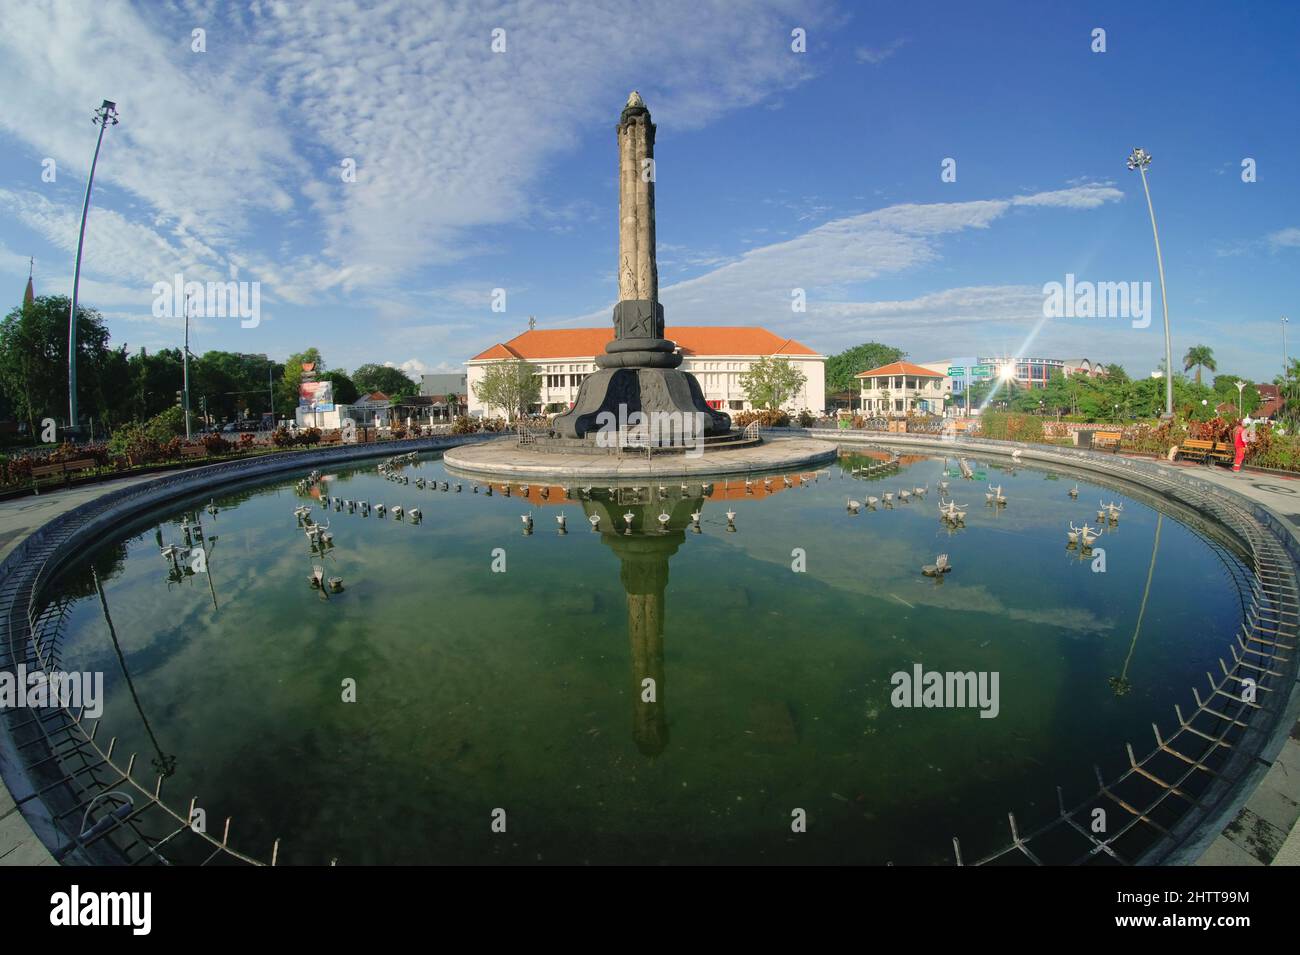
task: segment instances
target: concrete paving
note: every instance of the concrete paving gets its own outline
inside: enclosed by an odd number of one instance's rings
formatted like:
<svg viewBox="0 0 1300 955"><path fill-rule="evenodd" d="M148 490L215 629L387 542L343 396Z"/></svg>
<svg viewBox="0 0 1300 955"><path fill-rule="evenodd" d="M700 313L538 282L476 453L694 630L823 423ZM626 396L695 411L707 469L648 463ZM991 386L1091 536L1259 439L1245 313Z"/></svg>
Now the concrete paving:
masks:
<svg viewBox="0 0 1300 955"><path fill-rule="evenodd" d="M1300 865L1300 722L1296 722L1269 771L1233 821L1198 860L1197 865ZM1194 471L1196 475L1245 496L1269 509L1296 538L1300 541L1300 478L1267 472L1244 470L1238 474L1220 466L1179 464Z"/></svg>
<svg viewBox="0 0 1300 955"><path fill-rule="evenodd" d="M0 561L14 550L28 534L60 514L113 490L153 479L158 475L145 475L66 489L46 491L40 494L0 502ZM0 866L52 865L57 864L44 845L32 831L6 787L0 784Z"/></svg>
<svg viewBox="0 0 1300 955"><path fill-rule="evenodd" d="M448 467L465 476L547 478L559 481L642 479L653 477L671 478L710 475L745 474L806 467L831 462L836 456L836 445L830 442L806 437L765 437L762 444L738 449L710 451L694 456L687 454L662 454L649 457L633 453L584 455L537 451L519 447L516 438L511 437L449 450L444 459Z"/></svg>

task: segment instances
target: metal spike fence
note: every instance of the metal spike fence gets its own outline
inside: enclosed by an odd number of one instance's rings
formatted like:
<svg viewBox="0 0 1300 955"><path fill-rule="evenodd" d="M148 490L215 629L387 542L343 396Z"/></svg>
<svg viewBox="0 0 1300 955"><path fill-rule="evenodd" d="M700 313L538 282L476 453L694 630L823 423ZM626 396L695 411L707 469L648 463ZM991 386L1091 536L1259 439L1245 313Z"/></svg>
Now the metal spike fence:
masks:
<svg viewBox="0 0 1300 955"><path fill-rule="evenodd" d="M1155 746L1139 759L1126 743L1128 768L1108 782L1096 768L1097 788L1088 798L1070 808L1058 787L1056 817L1023 834L1013 812L1008 813L1010 842L968 863L955 836L952 847L957 865L1162 862L1203 823L1223 820L1243 775L1264 757L1294 690L1300 601L1295 561L1272 531L1238 499L1208 484L1165 476L1162 469L1084 452L1041 454L1043 460L1085 463L1088 469L1132 481L1137 470L1143 485L1209 516L1236 537L1243 552L1248 599L1241 627L1203 689L1191 688L1191 714L1175 705L1173 730L1167 734L1153 724ZM56 858L73 861L168 865L173 857L205 864L266 864L231 846L232 819L220 824L220 837L192 828L196 799L182 813L164 795L166 775L141 776L134 753L125 756L82 709L50 708L4 710L6 743L25 770L24 786L13 794L19 806L29 805L56 844ZM112 492L62 515L28 537L0 568L0 670L58 670L59 639L69 600L41 603L43 592L60 568L83 554L82 544L137 509L199 492L187 475L173 475L154 482ZM1101 834L1092 830L1092 812L1103 807L1122 821ZM230 478L249 477L246 468L219 465L206 469L211 489L228 469ZM1249 678L1257 689L1254 701L1241 691ZM279 840L268 849L271 866L278 860Z"/></svg>
<svg viewBox="0 0 1300 955"><path fill-rule="evenodd" d="M1218 672L1206 672L1206 686L1190 688L1190 713L1175 703L1172 722L1164 731L1153 722L1154 747L1139 759L1132 743L1125 743L1127 768L1109 781L1095 765L1096 789L1084 800L1069 806L1061 788L1056 789L1057 815L1024 833L1013 811L1007 814L1010 841L970 861L964 857L959 837L952 838L953 858L958 865L1153 864L1167 861L1205 826L1226 824L1247 773L1267 765L1270 747L1277 747L1277 730L1290 713L1297 690L1297 628L1300 623L1300 594L1294 557L1245 501L1209 483L1150 463L1063 449L1034 454L1038 460L1057 464L1084 463L1088 470L1139 484L1212 520L1235 536L1241 552L1235 559L1220 542L1210 541L1242 593L1244 615L1239 629L1218 660ZM964 451L978 453L981 447L1005 455L1005 447L978 439L963 439ZM1093 831L1094 810L1105 809L1105 832Z"/></svg>

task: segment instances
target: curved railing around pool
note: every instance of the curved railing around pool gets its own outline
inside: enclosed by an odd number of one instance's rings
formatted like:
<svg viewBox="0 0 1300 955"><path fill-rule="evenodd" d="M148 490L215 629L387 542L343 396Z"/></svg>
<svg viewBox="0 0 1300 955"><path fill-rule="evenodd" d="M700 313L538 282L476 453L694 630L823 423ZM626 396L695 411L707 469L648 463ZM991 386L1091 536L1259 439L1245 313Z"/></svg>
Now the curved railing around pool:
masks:
<svg viewBox="0 0 1300 955"><path fill-rule="evenodd" d="M1108 782L1097 769L1098 787L1089 798L1069 809L1058 787L1058 815L1023 835L1013 813L1008 813L1011 841L969 863L953 838L955 861L961 864L1115 861L1121 863L1170 861L1199 834L1226 818L1251 775L1251 766L1277 742L1277 730L1294 690L1300 598L1291 536L1266 512L1212 485L1156 465L1084 451L1022 449L1026 460L1080 468L1146 487L1210 517L1239 540L1251 570L1249 606L1230 650L1232 664L1220 658L1220 678L1208 674L1207 697L1192 689L1195 710L1188 717L1175 705L1176 729L1167 737L1153 724L1156 747L1139 760L1127 744L1128 769ZM204 854L201 862L277 863L279 839L262 859L231 846L232 819L226 818L219 837L193 828L195 799L183 815L164 799L165 770L148 782L137 778L136 753L122 761L113 738L101 746L100 720L86 720L84 710L50 709L23 718L10 711L6 744L20 756L27 784L14 794L19 805L32 805L46 841L60 840L55 857L87 862L170 863L162 851L189 842ZM39 607L44 586L83 549L82 530L93 537L144 508L194 495L199 478L209 487L261 480L279 471L389 454L394 450L445 449L467 439L397 441L385 447L342 448L209 466L112 492L68 512L33 533L0 566L0 626L8 639L0 642L0 669L14 670L19 664L57 671L60 627L67 602ZM1015 445L978 439L952 441L894 435L874 437L877 444L1006 456ZM1124 823L1104 835L1091 832L1091 812L1100 805L1119 807ZM130 797L130 813L114 816L107 792ZM1252 678L1262 696L1249 702L1234 689ZM168 828L152 836L144 830L160 822Z"/></svg>
<svg viewBox="0 0 1300 955"><path fill-rule="evenodd" d="M1095 765L1097 787L1085 800L1068 807L1061 787L1057 787L1057 815L1023 834L1013 811L1008 813L1010 841L970 862L964 858L959 838L952 837L953 853L957 865L1014 864L1082 864L1104 860L1124 864L1192 862L1207 838L1218 834L1246 795L1248 786L1268 767L1264 761L1283 744L1286 719L1298 694L1296 649L1300 604L1296 567L1300 544L1265 510L1210 483L1158 464L1073 449L1039 449L993 440L874 435L866 442L887 451L907 445L943 453L1007 457L1018 448L1021 462L1079 468L1143 487L1195 510L1229 530L1241 543L1249 569L1249 598L1241 628L1227 648L1231 663L1219 657L1219 676L1207 672L1205 696L1195 686L1190 690L1195 709L1188 715L1175 703L1175 727L1167 737L1153 722L1154 748L1138 759L1131 743L1124 744L1129 767L1109 782ZM1118 809L1123 824L1093 832L1093 813L1097 808ZM1246 680L1253 681L1256 699L1247 699Z"/></svg>
<svg viewBox="0 0 1300 955"><path fill-rule="evenodd" d="M132 864L171 863L162 852L188 842L202 854L201 865L219 861L254 865L277 864L280 841L276 839L262 859L236 849L229 843L234 820L226 817L219 838L194 825L197 798L192 798L184 815L162 796L168 767L156 764L153 779L140 776L135 752L122 759L114 737L103 743L100 720L86 717L84 706L76 710L63 707L3 711L8 723L0 728L0 742L16 771L5 780L36 831L58 860ZM260 481L273 474L327 464L380 457L411 450L442 450L468 441L489 439L497 435L418 439L313 450L200 467L112 491L64 513L29 535L0 566L0 670L57 673L59 641L66 600L42 606L43 590L61 568L83 553L86 543L137 512L220 486ZM161 823L166 831L151 835L145 830Z"/></svg>

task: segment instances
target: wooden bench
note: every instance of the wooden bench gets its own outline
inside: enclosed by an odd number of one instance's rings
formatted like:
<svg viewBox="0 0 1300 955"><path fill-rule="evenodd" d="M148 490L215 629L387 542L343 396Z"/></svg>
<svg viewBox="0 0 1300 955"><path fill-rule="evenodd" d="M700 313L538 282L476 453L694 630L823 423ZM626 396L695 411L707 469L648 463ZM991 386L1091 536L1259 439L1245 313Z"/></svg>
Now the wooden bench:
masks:
<svg viewBox="0 0 1300 955"><path fill-rule="evenodd" d="M1179 456L1185 458L1199 461L1203 463L1208 463L1215 451L1215 442L1206 440L1188 439L1179 446Z"/></svg>
<svg viewBox="0 0 1300 955"><path fill-rule="evenodd" d="M1092 442L1093 448L1110 448L1116 452L1119 450L1122 438L1122 432L1116 431L1097 431L1093 433Z"/></svg>
<svg viewBox="0 0 1300 955"><path fill-rule="evenodd" d="M1231 464L1235 457L1235 451L1231 444L1223 442L1215 442L1213 450L1208 454L1212 459L1225 464Z"/></svg>
<svg viewBox="0 0 1300 955"><path fill-rule="evenodd" d="M182 459L190 459L203 457L207 457L208 453L206 446L201 444L197 445L182 445L181 452Z"/></svg>
<svg viewBox="0 0 1300 955"><path fill-rule="evenodd" d="M70 476L77 473L95 468L97 464L94 459L79 459L71 461L54 463L33 466L31 473L34 488L41 478L63 475L65 484L69 483Z"/></svg>
<svg viewBox="0 0 1300 955"><path fill-rule="evenodd" d="M322 435L319 444L323 446L329 446L341 444L341 435L336 431Z"/></svg>

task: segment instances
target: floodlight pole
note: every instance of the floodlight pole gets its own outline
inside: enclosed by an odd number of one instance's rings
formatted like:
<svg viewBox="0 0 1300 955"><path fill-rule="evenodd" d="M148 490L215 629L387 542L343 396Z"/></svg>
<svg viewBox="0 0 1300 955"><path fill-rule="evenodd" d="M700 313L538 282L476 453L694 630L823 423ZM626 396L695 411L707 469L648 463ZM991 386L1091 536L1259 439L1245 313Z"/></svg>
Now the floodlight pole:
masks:
<svg viewBox="0 0 1300 955"><path fill-rule="evenodd" d="M1155 216L1145 172L1151 161L1151 155L1138 146L1132 152L1127 162L1128 169L1140 171L1153 229L1162 299L1165 339L1166 417L1173 419L1172 352L1164 271Z"/></svg>
<svg viewBox="0 0 1300 955"><path fill-rule="evenodd" d="M185 303L185 322L183 364L183 408L185 424L186 441L191 439L190 395L188 374L189 342L189 324L191 309L191 298L187 295Z"/></svg>
<svg viewBox="0 0 1300 955"><path fill-rule="evenodd" d="M69 427L75 430L78 422L76 387L76 320L80 272L88 213L97 161L102 144L105 128L119 122L115 102L104 100L100 108L96 109L91 121L100 127L93 157L84 198L74 271L69 322L68 349Z"/></svg>

